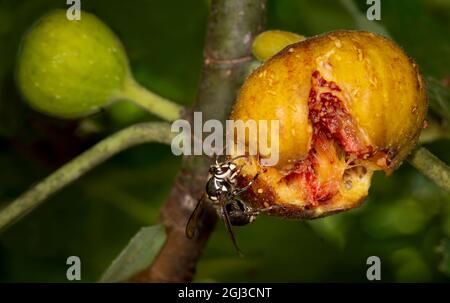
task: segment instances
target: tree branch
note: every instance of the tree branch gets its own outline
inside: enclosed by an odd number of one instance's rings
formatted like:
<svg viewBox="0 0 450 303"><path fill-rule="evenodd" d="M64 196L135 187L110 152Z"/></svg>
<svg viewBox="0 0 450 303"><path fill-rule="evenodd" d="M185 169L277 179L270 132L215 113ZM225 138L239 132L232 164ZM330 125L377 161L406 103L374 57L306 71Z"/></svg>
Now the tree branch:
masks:
<svg viewBox="0 0 450 303"><path fill-rule="evenodd" d="M412 152L408 159L409 163L443 189L450 193L450 167L435 156L428 150L424 147L420 147Z"/></svg>
<svg viewBox="0 0 450 303"><path fill-rule="evenodd" d="M173 136L170 129L170 124L161 122L153 122L134 125L116 133L98 143L54 172L49 176L16 199L10 204L0 211L0 231L16 220L25 215L38 206L50 196L71 183L90 170L119 152L136 145L149 142L157 142L169 144Z"/></svg>
<svg viewBox="0 0 450 303"><path fill-rule="evenodd" d="M208 25L206 41L204 52L204 65L202 79L199 89L198 99L194 110L202 112L204 119L218 119L224 121L229 114L238 89L241 85L251 62L251 44L255 36L262 30L266 0L213 0ZM152 266L130 280L136 282L182 282L192 280L196 264L213 229L216 221L215 212L210 208L205 211L200 223L198 236L191 240L185 236L185 225L199 197L204 189L209 163L208 159L197 157L185 157L182 170L178 175L170 196L161 209L161 220L166 227L167 235L167 241Z"/></svg>

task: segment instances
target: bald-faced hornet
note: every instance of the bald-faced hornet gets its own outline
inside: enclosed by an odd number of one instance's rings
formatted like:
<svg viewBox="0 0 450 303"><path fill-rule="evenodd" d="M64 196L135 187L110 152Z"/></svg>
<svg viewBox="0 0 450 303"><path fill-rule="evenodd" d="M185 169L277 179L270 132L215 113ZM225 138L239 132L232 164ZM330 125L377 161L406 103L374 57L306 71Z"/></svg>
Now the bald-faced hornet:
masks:
<svg viewBox="0 0 450 303"><path fill-rule="evenodd" d="M238 188L237 183L237 177L241 171L233 160L246 156L240 156L220 163L216 159L215 164L211 165L209 169L209 175L204 194L202 195L188 221L186 228L186 234L188 238L193 238L197 227L197 222L199 218L206 200L210 200L216 209L218 214L224 222L227 231L230 236L234 246L239 251L235 237L232 230L232 226L241 226L252 222L256 217L259 212L255 211L244 202L237 197L250 188L258 176L257 174L245 187Z"/></svg>

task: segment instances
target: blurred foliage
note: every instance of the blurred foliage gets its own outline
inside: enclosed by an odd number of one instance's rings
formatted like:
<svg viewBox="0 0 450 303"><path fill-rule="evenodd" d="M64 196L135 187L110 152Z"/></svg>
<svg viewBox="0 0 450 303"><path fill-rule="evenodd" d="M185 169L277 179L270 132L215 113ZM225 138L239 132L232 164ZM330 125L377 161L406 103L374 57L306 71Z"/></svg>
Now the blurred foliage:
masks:
<svg viewBox="0 0 450 303"><path fill-rule="evenodd" d="M450 102L447 101L450 100L450 90L443 82L436 79L432 77L428 77L427 81L428 89L429 104L431 108L435 111L436 115L438 115L447 121L450 121Z"/></svg>
<svg viewBox="0 0 450 303"><path fill-rule="evenodd" d="M449 281L450 197L406 164L392 176L376 175L369 198L359 209L330 217L306 222L267 217L261 217L253 224L235 230L246 258L237 256L221 225L213 235L199 264L196 281L365 281L366 257L374 255L381 257L383 281ZM27 217L0 235L0 281L65 281L66 258L73 255L80 256L82 264L82 281L97 281L102 273L141 227L157 222L158 208L166 197L181 162L171 154L169 146L145 145L122 153L55 196ZM59 166L107 134L132 123L154 118L138 109L119 103L96 116L80 121L60 121L37 114L24 105L14 85L14 60L22 34L38 17L52 8L65 6L65 1L43 0L0 0L0 207ZM139 82L160 94L183 104L191 104L195 99L202 61L202 52L209 1L98 0L82 2L82 8L96 14L117 32L127 49L134 74ZM420 65L426 76L440 80L450 77L450 6L448 0L383 0L380 27L384 28ZM287 30L309 36L336 29L354 29L363 26L340 0L268 0L268 28ZM450 164L449 142L441 141L428 146L443 160ZM364 16L367 6L365 0L357 0L356 6Z"/></svg>
<svg viewBox="0 0 450 303"><path fill-rule="evenodd" d="M437 248L437 252L442 255L441 256L441 262L439 265L439 269L443 272L448 275L450 275L450 240L447 238L442 241L441 245Z"/></svg>
<svg viewBox="0 0 450 303"><path fill-rule="evenodd" d="M101 277L100 282L105 282L110 283L126 281L150 266L164 244L166 240L165 226L162 224L159 224L141 228L137 234L133 236L129 243L119 255L111 264Z"/></svg>

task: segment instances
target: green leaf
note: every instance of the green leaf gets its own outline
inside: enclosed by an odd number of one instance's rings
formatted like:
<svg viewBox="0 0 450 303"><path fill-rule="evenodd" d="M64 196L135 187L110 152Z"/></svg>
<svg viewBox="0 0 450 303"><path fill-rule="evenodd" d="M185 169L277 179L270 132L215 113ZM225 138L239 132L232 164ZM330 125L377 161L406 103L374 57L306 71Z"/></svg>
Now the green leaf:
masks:
<svg viewBox="0 0 450 303"><path fill-rule="evenodd" d="M360 11L358 7L353 0L341 0L342 5L354 19L356 27L361 30L369 31L370 32L377 33L386 37L390 37L389 33L382 24L375 21L368 20L366 16Z"/></svg>
<svg viewBox="0 0 450 303"><path fill-rule="evenodd" d="M160 250L166 239L164 227L162 224L141 228L139 232L131 239L129 243L113 262L105 272L100 279L100 282L112 283L125 281L146 268L151 264Z"/></svg>
<svg viewBox="0 0 450 303"><path fill-rule="evenodd" d="M446 238L447 239L443 239L440 245L437 249L438 252L441 256L441 261L439 265L439 270L445 274L450 276L450 239Z"/></svg>

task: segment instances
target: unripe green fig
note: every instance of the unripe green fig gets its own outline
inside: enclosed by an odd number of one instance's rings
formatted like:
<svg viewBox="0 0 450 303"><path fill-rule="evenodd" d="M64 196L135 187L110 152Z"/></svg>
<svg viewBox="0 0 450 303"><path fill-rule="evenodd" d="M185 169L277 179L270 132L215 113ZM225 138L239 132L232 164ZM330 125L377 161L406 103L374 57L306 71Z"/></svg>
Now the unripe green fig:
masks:
<svg viewBox="0 0 450 303"><path fill-rule="evenodd" d="M19 88L30 105L37 110L50 115L65 118L75 118L84 116L94 112L111 101L114 95L122 89L128 72L128 64L126 55L120 42L111 30L94 15L84 12L81 20L69 21L64 10L56 10L42 17L31 29L24 38L19 53L17 71L17 77Z"/></svg>
<svg viewBox="0 0 450 303"><path fill-rule="evenodd" d="M37 21L25 35L19 50L16 74L18 86L22 94L31 107L43 113L60 118L80 118L96 112L116 100L123 99L134 101L153 113L169 120L178 118L179 112L179 107L139 86L134 80L130 71L127 57L123 46L111 29L95 16L83 11L81 15L81 20L68 20L64 10L56 10L47 14Z"/></svg>

